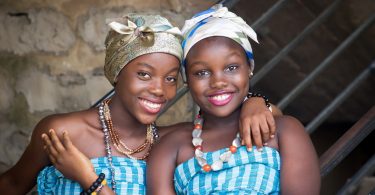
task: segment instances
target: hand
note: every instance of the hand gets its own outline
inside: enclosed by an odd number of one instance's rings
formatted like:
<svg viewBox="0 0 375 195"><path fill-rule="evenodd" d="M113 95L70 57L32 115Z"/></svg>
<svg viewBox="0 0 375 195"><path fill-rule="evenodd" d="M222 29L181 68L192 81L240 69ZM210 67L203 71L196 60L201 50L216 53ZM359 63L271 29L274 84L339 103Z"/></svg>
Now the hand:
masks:
<svg viewBox="0 0 375 195"><path fill-rule="evenodd" d="M53 129L49 130L49 135L45 134L42 134L42 138L44 142L44 149L47 153L51 161L56 168L67 178L76 181L80 183L82 187L89 185L90 186L92 182L96 180L97 176L95 172L92 164L88 158L73 145L69 137L68 132L64 131L63 134L62 143Z"/></svg>
<svg viewBox="0 0 375 195"><path fill-rule="evenodd" d="M241 110L240 123L239 129L242 140L242 144L246 146L250 152L254 142L258 150L262 150L263 145L267 145L267 142L269 139L274 137L276 129L274 118L271 112L265 104L263 98L259 97L252 97L244 102Z"/></svg>

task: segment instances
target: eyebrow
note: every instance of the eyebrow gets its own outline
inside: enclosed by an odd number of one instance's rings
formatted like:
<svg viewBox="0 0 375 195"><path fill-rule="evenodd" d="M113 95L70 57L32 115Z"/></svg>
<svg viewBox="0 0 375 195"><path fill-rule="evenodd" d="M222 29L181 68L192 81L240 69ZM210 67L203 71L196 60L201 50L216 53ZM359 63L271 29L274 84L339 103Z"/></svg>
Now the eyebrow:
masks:
<svg viewBox="0 0 375 195"><path fill-rule="evenodd" d="M206 65L206 63L202 61L197 61L195 62L194 62L190 64L189 65L189 66L200 65Z"/></svg>
<svg viewBox="0 0 375 195"><path fill-rule="evenodd" d="M152 66L146 63L142 62L138 62L137 65L142 66L144 66L154 70L155 69L157 69ZM179 65L178 67L174 68L170 71L168 73L175 71L179 71L179 67L180 69Z"/></svg>
<svg viewBox="0 0 375 195"><path fill-rule="evenodd" d="M149 67L147 68L154 69L154 67L146 63L142 62L138 62L137 65L142 66Z"/></svg>
<svg viewBox="0 0 375 195"><path fill-rule="evenodd" d="M234 56L242 57L241 56L241 55L238 51L234 51L225 56L227 58ZM206 65L206 63L202 61L198 61L194 62L188 65L190 66L197 65L197 64Z"/></svg>
<svg viewBox="0 0 375 195"><path fill-rule="evenodd" d="M236 56L242 57L241 56L241 55L238 51L234 51L232 52L225 57L230 57L235 55Z"/></svg>

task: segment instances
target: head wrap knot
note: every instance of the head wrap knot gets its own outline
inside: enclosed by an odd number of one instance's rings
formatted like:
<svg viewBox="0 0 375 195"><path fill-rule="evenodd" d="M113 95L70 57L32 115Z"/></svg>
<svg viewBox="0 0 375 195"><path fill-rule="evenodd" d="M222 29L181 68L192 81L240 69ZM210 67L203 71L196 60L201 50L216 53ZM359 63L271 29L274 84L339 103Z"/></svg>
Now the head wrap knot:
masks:
<svg viewBox="0 0 375 195"><path fill-rule="evenodd" d="M107 23L111 29L108 34L105 42L106 48L106 53L104 71L107 78L113 85L116 83L117 77L122 68L132 60L142 55L156 52L167 53L176 56L181 62L182 54L182 50L180 42L182 37L181 31L176 27L172 26L167 19L157 15L142 15L133 14L119 18L109 19L108 18Z"/></svg>
<svg viewBox="0 0 375 195"><path fill-rule="evenodd" d="M222 6L221 4L217 4L209 9L199 13L194 16L190 20L186 20L184 25L182 31L184 38L182 45L184 53L184 61L189 51L195 44L201 40L209 37L218 36L222 36L227 37L235 41L242 46L245 51L250 63L252 72L254 66L254 62L252 49L249 41L247 37L249 37L253 40L258 43L257 36L255 32L242 18L231 12L227 8Z"/></svg>

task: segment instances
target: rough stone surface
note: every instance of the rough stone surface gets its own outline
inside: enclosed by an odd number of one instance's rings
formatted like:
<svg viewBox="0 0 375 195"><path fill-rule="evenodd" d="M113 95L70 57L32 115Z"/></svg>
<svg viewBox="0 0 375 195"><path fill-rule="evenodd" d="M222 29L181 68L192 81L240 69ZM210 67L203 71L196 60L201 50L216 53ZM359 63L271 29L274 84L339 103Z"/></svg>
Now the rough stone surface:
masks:
<svg viewBox="0 0 375 195"><path fill-rule="evenodd" d="M72 47L75 42L75 36L73 31L68 22L66 17L58 12L50 9L31 9L25 12L4 11L4 10L0 11L0 24L4 27L0 29L0 51L6 51L18 54L25 54L33 52L44 52L58 54L66 52Z"/></svg>
<svg viewBox="0 0 375 195"><path fill-rule="evenodd" d="M10 86L9 81L10 83L8 75L5 73L0 71L0 89L3 91L0 96L0 110L1 114L5 114L4 112L9 109L12 99L14 96L14 91Z"/></svg>
<svg viewBox="0 0 375 195"><path fill-rule="evenodd" d="M117 8L119 7L108 9L92 9L84 16L80 17L78 25L78 29L80 37L92 47L96 52L104 51L105 47L104 44L105 38L109 28L106 24L106 19L114 18L123 16L127 13L135 13L140 12L131 7L128 6L124 7ZM151 14L159 14L169 19L171 23L180 26L184 23L185 17L181 14L167 10L162 10L161 12L157 10L147 10L146 13Z"/></svg>
<svg viewBox="0 0 375 195"><path fill-rule="evenodd" d="M78 28L79 33L81 38L89 44L96 51L104 51L105 48L104 43L106 35L109 29L106 23L106 19L120 17L125 13L134 12L134 8L124 7L120 8L116 8L101 10L94 9L90 9L87 15L82 16L79 23Z"/></svg>

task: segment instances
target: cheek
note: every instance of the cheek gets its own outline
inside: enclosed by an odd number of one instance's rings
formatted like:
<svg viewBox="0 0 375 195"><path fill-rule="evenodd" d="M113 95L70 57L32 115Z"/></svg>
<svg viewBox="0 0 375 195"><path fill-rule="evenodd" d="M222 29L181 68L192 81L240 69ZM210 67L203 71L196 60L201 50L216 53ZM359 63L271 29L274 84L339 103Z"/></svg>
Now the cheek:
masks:
<svg viewBox="0 0 375 195"><path fill-rule="evenodd" d="M191 90L189 90L193 98L194 98L196 102L198 97L199 98L204 92L208 87L207 82L206 80L191 79L188 83L189 89Z"/></svg>
<svg viewBox="0 0 375 195"><path fill-rule="evenodd" d="M244 73L244 74L239 75L236 77L237 81L238 84L240 88L246 90L244 91L248 91L249 85L249 78L248 74Z"/></svg>
<svg viewBox="0 0 375 195"><path fill-rule="evenodd" d="M177 88L177 84L175 85L167 85L164 87L164 91L166 95L166 97L168 100L173 99L176 95Z"/></svg>

